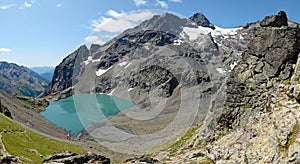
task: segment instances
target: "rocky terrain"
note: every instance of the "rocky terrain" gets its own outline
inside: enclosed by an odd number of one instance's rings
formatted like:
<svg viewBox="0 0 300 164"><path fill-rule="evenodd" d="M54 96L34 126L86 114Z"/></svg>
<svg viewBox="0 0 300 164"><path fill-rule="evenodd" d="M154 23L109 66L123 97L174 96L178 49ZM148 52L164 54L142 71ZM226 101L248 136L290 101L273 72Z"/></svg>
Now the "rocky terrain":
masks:
<svg viewBox="0 0 300 164"><path fill-rule="evenodd" d="M18 93L27 96L31 97L35 97L42 93L48 85L48 82L42 77L38 74L25 67L16 65L16 64L4 62L0 62L0 90L2 90L8 93Z"/></svg>
<svg viewBox="0 0 300 164"><path fill-rule="evenodd" d="M299 26L293 23L288 23L286 13L280 11L277 15L267 17L262 21L247 49L242 55L242 58L238 65L231 71L224 87L224 93L219 94L218 98L225 100L207 115L205 124L192 128L192 135L180 139L183 143L180 148L174 150L172 146L166 151L159 153L156 158L167 163L176 161L176 163L189 162L239 163L300 163L299 150L299 138L300 136L299 125L299 59L300 47Z"/></svg>
<svg viewBox="0 0 300 164"><path fill-rule="evenodd" d="M85 142L86 146L96 150L116 153L107 156L114 158L118 156L121 162L134 163L247 163L300 163L300 122L300 82L300 28L298 24L289 20L285 12L281 11L276 15L267 16L263 20L233 29L223 29L213 24L202 14L198 13L187 19L178 17L168 13L153 18L142 23L136 27L125 31L102 46L98 45L82 46L65 58L56 68L51 82L44 93L40 97L50 100L56 100L76 94L89 93L104 93L132 100L135 106L116 115L90 125L77 137ZM9 112L12 118L32 128L49 135L61 138L65 138L66 132L43 119L33 110L28 110L21 97L17 99L11 95L1 92L1 109ZM48 158L44 162L61 162L68 163L80 160L92 162L98 160L108 164L110 159L91 153L82 154L63 152Z"/></svg>
<svg viewBox="0 0 300 164"><path fill-rule="evenodd" d="M241 60L241 55L254 35L254 31L260 24L255 23L242 27L231 29L224 29L211 24L203 14L194 14L189 20L167 13L160 16L155 16L151 19L132 29L127 30L102 46L92 45L89 49L84 45L65 58L56 68L52 81L42 96L50 100L64 98L74 94L91 93L104 93L132 100L136 106L104 121L84 129L87 133L80 134L80 138L95 140L114 150L124 150L120 147L130 147L122 153L145 154L152 147L159 144L171 136L179 135L181 131L191 126L203 123L216 95L224 84L225 77L235 64ZM115 136L123 136L112 138L111 133Z"/></svg>

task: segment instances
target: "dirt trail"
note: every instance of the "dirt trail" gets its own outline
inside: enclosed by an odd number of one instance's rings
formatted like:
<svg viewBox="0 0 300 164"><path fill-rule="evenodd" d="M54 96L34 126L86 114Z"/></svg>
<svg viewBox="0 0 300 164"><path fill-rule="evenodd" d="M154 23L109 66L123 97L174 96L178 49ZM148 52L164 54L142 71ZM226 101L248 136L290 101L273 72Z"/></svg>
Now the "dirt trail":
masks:
<svg viewBox="0 0 300 164"><path fill-rule="evenodd" d="M10 155L6 150L5 146L2 141L2 132L0 132L0 152L1 156L5 156L3 157L7 156L11 156Z"/></svg>

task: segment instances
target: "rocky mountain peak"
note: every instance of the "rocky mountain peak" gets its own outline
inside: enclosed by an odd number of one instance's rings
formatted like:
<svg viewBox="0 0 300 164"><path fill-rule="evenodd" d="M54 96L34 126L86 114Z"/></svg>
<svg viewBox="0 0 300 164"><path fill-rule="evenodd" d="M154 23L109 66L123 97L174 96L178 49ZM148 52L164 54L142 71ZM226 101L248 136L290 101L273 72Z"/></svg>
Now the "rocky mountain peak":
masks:
<svg viewBox="0 0 300 164"><path fill-rule="evenodd" d="M198 25L200 26L207 27L214 29L215 29L215 26L212 24L210 22L205 16L205 15L201 13L197 13L195 14L191 17L188 19L194 22Z"/></svg>
<svg viewBox="0 0 300 164"><path fill-rule="evenodd" d="M140 29L147 30L154 30L172 33L173 34L179 34L181 31L181 27L186 25L187 24L187 20L186 19L182 19L179 17L173 14L169 13L166 13L162 15L157 15L155 16L151 19L142 23L142 24L135 29L140 30Z"/></svg>
<svg viewBox="0 0 300 164"><path fill-rule="evenodd" d="M90 46L90 50L92 54L96 52L96 51L102 46L97 44L93 44Z"/></svg>
<svg viewBox="0 0 300 164"><path fill-rule="evenodd" d="M260 24L263 27L272 26L270 27L275 27L288 26L288 22L287 15L284 11L280 11L277 15L267 16L266 16Z"/></svg>

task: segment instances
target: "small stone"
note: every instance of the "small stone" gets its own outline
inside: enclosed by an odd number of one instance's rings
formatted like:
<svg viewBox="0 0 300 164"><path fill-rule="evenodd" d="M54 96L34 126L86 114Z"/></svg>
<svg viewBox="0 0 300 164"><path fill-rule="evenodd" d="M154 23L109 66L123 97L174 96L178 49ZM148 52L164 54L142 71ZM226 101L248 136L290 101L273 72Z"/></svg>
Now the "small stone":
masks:
<svg viewBox="0 0 300 164"><path fill-rule="evenodd" d="M300 84L296 85L295 84L293 91L293 97L298 101L300 101Z"/></svg>

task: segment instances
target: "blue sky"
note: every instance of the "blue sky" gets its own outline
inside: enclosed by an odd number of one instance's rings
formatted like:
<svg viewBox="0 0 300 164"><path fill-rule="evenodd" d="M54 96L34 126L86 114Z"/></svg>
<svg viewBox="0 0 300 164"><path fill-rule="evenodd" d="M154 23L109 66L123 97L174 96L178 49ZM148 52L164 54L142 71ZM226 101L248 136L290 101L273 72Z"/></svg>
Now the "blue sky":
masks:
<svg viewBox="0 0 300 164"><path fill-rule="evenodd" d="M287 12L289 19L300 22L300 14L299 10L300 0L213 0L30 0L0 0L0 60L3 60L27 66L54 66L58 64L71 52L78 48L81 44L91 42L102 43L114 35L121 32L126 27L131 27L136 24L140 23L144 19L148 19L154 14L166 11L174 12L184 17L189 17L195 13L200 12L204 13L211 22L221 27L233 27L263 19L267 15L275 14L280 10L284 10ZM133 12L127 22L115 22L115 26L105 27L104 23L115 19L119 16L123 16L129 12ZM92 35L96 32L100 33L103 39ZM123 23L123 27L117 28L118 23Z"/></svg>

